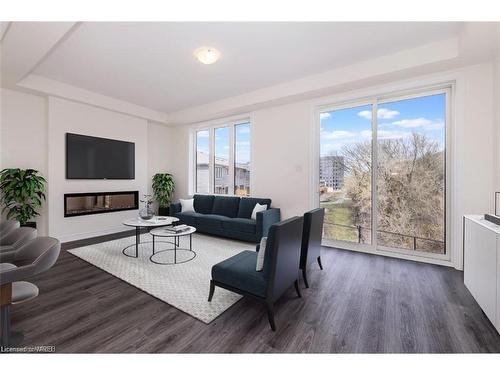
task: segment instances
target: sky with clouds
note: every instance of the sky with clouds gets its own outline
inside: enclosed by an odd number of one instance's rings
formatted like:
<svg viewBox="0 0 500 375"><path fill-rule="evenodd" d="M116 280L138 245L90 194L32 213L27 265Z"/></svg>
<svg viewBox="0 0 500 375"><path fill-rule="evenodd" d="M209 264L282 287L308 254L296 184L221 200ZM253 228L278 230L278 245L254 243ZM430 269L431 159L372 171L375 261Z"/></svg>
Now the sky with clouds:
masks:
<svg viewBox="0 0 500 375"><path fill-rule="evenodd" d="M444 150L445 120L445 93L430 96L408 99L378 105L378 139L401 139L409 136L414 132L425 135L429 138L435 140ZM371 121L372 112L370 105L356 107L322 113L320 117L321 125L321 156L336 154L341 155L342 146L362 141L370 141L372 136Z"/></svg>
<svg viewBox="0 0 500 375"><path fill-rule="evenodd" d="M234 136L235 140L235 163L250 163L250 123L245 123L243 124L239 124L235 126ZM215 148L214 150L216 157L227 159L229 159L229 147L230 127L221 127L214 130L214 144ZM197 131L197 150L209 154L209 131Z"/></svg>

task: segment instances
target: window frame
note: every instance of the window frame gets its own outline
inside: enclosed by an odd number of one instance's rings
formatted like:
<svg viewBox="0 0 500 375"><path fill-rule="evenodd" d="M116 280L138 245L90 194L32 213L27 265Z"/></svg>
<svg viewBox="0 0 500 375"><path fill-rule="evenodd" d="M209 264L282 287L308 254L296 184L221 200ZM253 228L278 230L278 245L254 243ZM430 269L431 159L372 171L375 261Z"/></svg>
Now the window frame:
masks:
<svg viewBox="0 0 500 375"><path fill-rule="evenodd" d="M222 119L200 123L193 125L190 130L191 146L190 157L191 155L191 173L190 194L206 194L226 196L242 196L235 194L235 154L236 150L235 143L235 130L236 126L244 124L249 124L250 130L250 180L249 187L251 195L253 189L252 183L254 179L252 174L253 156L253 138L252 119L250 115L245 115L232 118ZM228 179L228 193L215 193L215 177L216 173L215 160L215 130L221 128L229 127L229 144ZM209 135L209 171L208 192L197 192L197 133L201 131L208 131Z"/></svg>
<svg viewBox="0 0 500 375"><path fill-rule="evenodd" d="M194 153L193 157L194 161L194 170L193 179L194 183L193 190L197 192L198 178L198 152L197 154L198 148L198 133L201 132L206 131L203 129L199 129L194 132ZM208 141L209 146L208 165L208 174L210 179L210 132L209 131L208 136L209 140ZM210 189L210 180L208 181L209 191Z"/></svg>
<svg viewBox="0 0 500 375"><path fill-rule="evenodd" d="M378 163L378 145L377 141L378 119L376 115L379 105L390 102L446 93L445 138L445 213L444 217L445 225L445 254L435 254L395 248L379 245L376 239L378 216L376 209L376 203L378 198L377 183L377 167L372 173L372 190L371 194L372 204L372 239L371 244L360 244L339 240L322 239L324 246L346 249L407 259L417 259L439 264L448 264L454 258L451 231L452 179L453 135L455 81L421 87L374 93L365 97L339 101L335 104L321 104L315 107L314 120L313 168L312 190L312 207L319 207L320 134L319 129L321 125L320 117L321 113L351 108L364 105L372 105L372 163Z"/></svg>
<svg viewBox="0 0 500 375"><path fill-rule="evenodd" d="M232 160L234 159L234 126L228 125L223 125L219 126L215 126L213 129L213 154L208 158L212 159L214 167L214 172L213 176L209 176L209 180L211 177L211 181L209 181L209 185L212 185L212 190L214 194L223 195L228 195L231 187L231 182L234 171L231 167ZM229 142L228 157L228 193L216 193L216 180L217 176L216 151L217 151L216 144L216 131L219 129L225 129L229 129L228 133L228 144ZM222 178L224 174L221 168L220 173L220 178Z"/></svg>

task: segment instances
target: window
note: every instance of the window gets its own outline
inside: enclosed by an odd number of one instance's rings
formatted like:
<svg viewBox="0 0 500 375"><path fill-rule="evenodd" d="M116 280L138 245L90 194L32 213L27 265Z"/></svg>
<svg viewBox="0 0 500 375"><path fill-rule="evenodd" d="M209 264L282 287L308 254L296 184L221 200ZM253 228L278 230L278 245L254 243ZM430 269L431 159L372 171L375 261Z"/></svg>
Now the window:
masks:
<svg viewBox="0 0 500 375"><path fill-rule="evenodd" d="M234 188L235 186L234 194L242 196L250 196L250 123L243 123L235 126L235 140L234 175Z"/></svg>
<svg viewBox="0 0 500 375"><path fill-rule="evenodd" d="M195 148L196 152L195 173L195 193L233 194L240 196L250 196L250 160L251 124L247 121L237 121L195 131Z"/></svg>
<svg viewBox="0 0 500 375"><path fill-rule="evenodd" d="M398 113L397 117L390 120L379 120L377 136L378 152L377 174L378 188L377 243L382 246L406 250L413 250L441 254L445 254L445 139L446 93L392 101L379 102L379 111L383 110L389 113Z"/></svg>
<svg viewBox="0 0 500 375"><path fill-rule="evenodd" d="M321 113L320 174L320 207L325 207L324 236L329 239L367 244L371 243L371 225L362 225L371 221L371 139L372 125L370 116L372 105L365 105ZM364 199L363 204L357 205L359 193ZM367 115L364 117L359 116L360 112Z"/></svg>
<svg viewBox="0 0 500 375"><path fill-rule="evenodd" d="M196 192L201 193L209 193L209 132L205 130L196 132Z"/></svg>
<svg viewBox="0 0 500 375"><path fill-rule="evenodd" d="M229 166L230 144L229 136L230 134L230 127L223 127L214 129L215 140L214 143L214 164L215 168L214 191L217 194L227 194L229 190Z"/></svg>
<svg viewBox="0 0 500 375"><path fill-rule="evenodd" d="M446 255L446 128L448 108L447 102L448 88L407 96L369 100L362 106L344 107L322 112L320 116L319 195L320 206L325 208L324 239L333 241L333 246L339 246L338 241L350 243L349 247L367 246L372 249L417 254L443 259Z"/></svg>

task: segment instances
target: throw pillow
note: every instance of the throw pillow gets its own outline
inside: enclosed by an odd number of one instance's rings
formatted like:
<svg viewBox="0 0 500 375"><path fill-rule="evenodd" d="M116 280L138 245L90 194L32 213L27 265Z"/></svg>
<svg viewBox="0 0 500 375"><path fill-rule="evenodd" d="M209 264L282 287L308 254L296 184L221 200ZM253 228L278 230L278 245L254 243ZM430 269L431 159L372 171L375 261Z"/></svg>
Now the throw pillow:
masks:
<svg viewBox="0 0 500 375"><path fill-rule="evenodd" d="M195 212L194 207L194 199L180 199L181 207L181 212Z"/></svg>
<svg viewBox="0 0 500 375"><path fill-rule="evenodd" d="M258 203L257 202L252 212L251 219L256 220L257 211L258 212L259 212L267 210L267 204L262 205Z"/></svg>
<svg viewBox="0 0 500 375"><path fill-rule="evenodd" d="M257 257L256 267L256 271L261 271L263 270L265 254L267 241L267 237L262 237L261 241L260 242L260 246L259 251Z"/></svg>

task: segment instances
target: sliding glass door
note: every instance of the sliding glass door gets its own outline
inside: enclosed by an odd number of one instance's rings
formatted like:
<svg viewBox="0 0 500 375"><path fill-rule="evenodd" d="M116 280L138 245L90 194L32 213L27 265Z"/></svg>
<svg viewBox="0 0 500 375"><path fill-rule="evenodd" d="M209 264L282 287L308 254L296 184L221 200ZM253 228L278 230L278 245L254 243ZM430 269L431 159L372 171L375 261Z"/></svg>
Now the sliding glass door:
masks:
<svg viewBox="0 0 500 375"><path fill-rule="evenodd" d="M446 154L446 128L448 112L448 90L439 90L406 97L375 98L360 106L340 107L323 111L320 115L319 196L319 205L325 209L324 239L327 244L355 249L363 247L375 251L393 251L443 259L446 255L446 189L447 183Z"/></svg>
<svg viewBox="0 0 500 375"><path fill-rule="evenodd" d="M371 119L372 105L364 105L350 108L345 108L321 113L319 178L320 206L325 208L324 237L330 240L369 244L371 243L371 215L372 135L372 123Z"/></svg>

